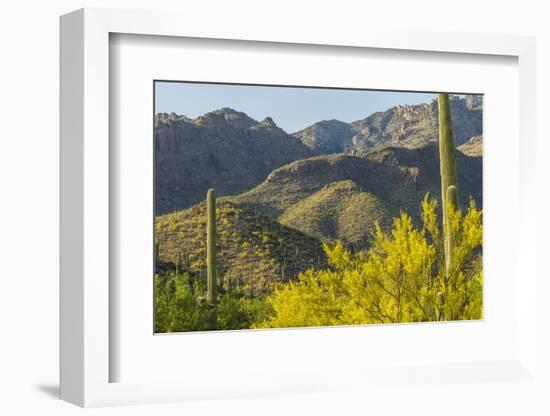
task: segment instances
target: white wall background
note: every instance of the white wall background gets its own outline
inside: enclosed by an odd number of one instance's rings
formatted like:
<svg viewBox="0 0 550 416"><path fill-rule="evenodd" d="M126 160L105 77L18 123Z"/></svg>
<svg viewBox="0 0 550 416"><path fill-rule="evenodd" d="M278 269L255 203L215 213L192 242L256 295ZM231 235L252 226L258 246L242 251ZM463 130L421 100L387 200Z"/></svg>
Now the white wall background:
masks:
<svg viewBox="0 0 550 416"><path fill-rule="evenodd" d="M215 14L228 15L245 13L251 16L268 16L281 22L281 31L288 25L299 25L306 31L309 24L326 24L328 33L346 25L395 24L406 27L430 27L436 30L468 31L536 35L538 52L538 79L539 189L549 191L550 175L540 168L550 151L548 122L550 87L550 32L546 2L533 0L511 1L464 0L453 2L418 0L364 1L340 0L311 2L294 0L248 1L90 0L86 1L52 0L18 0L0 4L0 175L2 198L0 205L0 280L0 319L2 331L0 345L0 414L77 414L83 410L56 399L58 378L58 64L58 16L81 7L104 7L177 10L203 17ZM92 410L101 415L146 414L161 412L168 414L269 414L417 414L471 415L476 414L549 414L548 403L544 407L533 398L538 392L519 390L504 383L491 388L497 390L501 400L487 400L486 394L461 384L456 385L456 395L447 397L434 384L434 397L427 397L423 409L407 407L406 397L395 397L389 388L386 396L373 398L341 393L318 396L266 398L168 405ZM542 260L550 247L541 236L550 232L549 221L543 218L539 226L539 248ZM541 332L547 356L550 350L547 331ZM540 213L545 213L544 204L550 201L544 193L540 200ZM541 316L549 317L549 306L540 305ZM543 282L538 291L549 291L549 283ZM542 353L540 358L546 366L549 360Z"/></svg>

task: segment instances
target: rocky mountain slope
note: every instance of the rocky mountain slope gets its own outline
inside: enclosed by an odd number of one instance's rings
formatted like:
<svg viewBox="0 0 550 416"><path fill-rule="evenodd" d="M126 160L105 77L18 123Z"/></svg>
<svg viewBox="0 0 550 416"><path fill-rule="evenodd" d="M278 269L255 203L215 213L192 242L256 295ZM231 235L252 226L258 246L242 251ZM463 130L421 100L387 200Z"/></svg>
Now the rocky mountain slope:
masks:
<svg viewBox="0 0 550 416"><path fill-rule="evenodd" d="M475 136L457 148L461 151L461 152L469 156L482 157L483 151L483 140L482 136Z"/></svg>
<svg viewBox="0 0 550 416"><path fill-rule="evenodd" d="M349 244L364 245L370 237L376 221L386 228L390 228L394 217L403 209L419 221L420 203L427 192L439 199L440 191L438 150L436 144L430 144L415 149L392 147L383 148L356 155L340 154L315 157L290 163L272 172L262 184L247 192L227 199L243 209L254 210L275 218L283 224L325 241L340 239ZM481 206L482 159L457 152L461 206L467 207L470 196Z"/></svg>
<svg viewBox="0 0 550 416"><path fill-rule="evenodd" d="M438 119L437 101L415 105L399 105L384 111L372 114L365 118L348 124L336 120L322 121L293 134L298 138L309 148L317 154L326 154L353 151L365 151L372 148L391 145L413 148L437 141L438 133ZM482 134L482 95L471 95L463 97L451 96L451 108L453 120L453 128L457 147L471 138Z"/></svg>
<svg viewBox="0 0 550 416"><path fill-rule="evenodd" d="M276 126L270 117L258 123L245 114L228 108L223 108L192 120L186 117L173 114L158 114L155 119L156 191L156 213L160 214L189 207L202 200L206 189L215 188L219 195L237 194L255 186L264 180L271 171L292 161L312 156L313 152L298 139L288 134Z"/></svg>
<svg viewBox="0 0 550 416"><path fill-rule="evenodd" d="M392 147L382 148L355 155L349 154L325 155L295 161L274 170L260 185L245 193L218 198L217 217L218 236L217 241L220 282L225 290L239 289L252 296L264 296L278 283L296 279L299 273L311 267L319 268L328 266L321 243L341 240L351 248L360 249L368 245L376 222L388 231L399 211L406 211L419 223L420 203L427 192L439 199L440 191L438 150L434 143L415 149ZM206 209L204 200L190 208L155 217L155 238L158 245L156 266L158 271L173 269L189 272L191 279L206 280ZM468 156L459 151L457 155L461 207L466 208L471 196L481 207L482 158L477 156Z"/></svg>

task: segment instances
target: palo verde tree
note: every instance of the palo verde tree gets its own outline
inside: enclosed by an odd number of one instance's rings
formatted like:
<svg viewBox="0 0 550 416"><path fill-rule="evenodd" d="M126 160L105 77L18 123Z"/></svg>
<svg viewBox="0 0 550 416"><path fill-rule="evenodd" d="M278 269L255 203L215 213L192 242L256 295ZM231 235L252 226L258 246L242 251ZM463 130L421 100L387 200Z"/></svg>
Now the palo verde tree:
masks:
<svg viewBox="0 0 550 416"><path fill-rule="evenodd" d="M343 325L477 319L482 319L482 282L481 259L479 255L482 239L482 216L472 200L466 213L455 210L449 220L454 238L454 271L446 280L442 249L443 245L437 201L426 196L422 205L422 227L415 227L412 218L405 213L395 219L392 232L384 232L378 225L371 246L366 252L350 252L340 241L333 245L323 245L330 266L323 269L311 269L299 274L298 281L280 285L267 299L273 310L272 316L254 326L259 328Z"/></svg>

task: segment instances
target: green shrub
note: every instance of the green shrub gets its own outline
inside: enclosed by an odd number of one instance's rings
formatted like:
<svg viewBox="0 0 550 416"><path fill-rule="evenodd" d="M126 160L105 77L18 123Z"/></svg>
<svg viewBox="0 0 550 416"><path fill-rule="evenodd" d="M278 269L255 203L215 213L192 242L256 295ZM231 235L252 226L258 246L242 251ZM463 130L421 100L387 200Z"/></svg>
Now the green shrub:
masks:
<svg viewBox="0 0 550 416"><path fill-rule="evenodd" d="M206 297L206 289L203 280L194 280L186 273L169 272L164 274L156 274L155 279L155 333L172 332L201 331L209 330L209 312ZM218 294L217 315L217 329L224 330L249 329L254 323L263 321L268 318L271 307L265 300L248 298L241 292L237 290L230 293L222 293Z"/></svg>

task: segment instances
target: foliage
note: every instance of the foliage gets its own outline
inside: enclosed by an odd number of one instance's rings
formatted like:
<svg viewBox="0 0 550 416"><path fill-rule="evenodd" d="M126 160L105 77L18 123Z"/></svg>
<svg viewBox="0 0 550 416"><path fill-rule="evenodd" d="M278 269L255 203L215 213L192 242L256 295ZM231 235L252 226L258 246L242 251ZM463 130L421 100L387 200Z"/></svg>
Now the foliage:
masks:
<svg viewBox="0 0 550 416"><path fill-rule="evenodd" d="M164 274L156 274L155 279L155 333L194 331L210 330L210 315L208 304L205 296L206 292L204 281L192 279L189 274L172 271ZM265 320L271 314L271 306L260 299L252 299L245 296L240 291L234 291L230 293L218 293L218 302L216 310L217 320L217 329L224 330L245 329L251 327L253 323Z"/></svg>
<svg viewBox="0 0 550 416"><path fill-rule="evenodd" d="M437 201L426 196L421 206L421 227L416 226L410 216L404 213L394 220L393 229L388 233L377 225L372 239L373 243L367 251L351 252L340 242L323 246L328 266L312 267L299 274L297 281L273 283L269 285L272 291L268 296L237 286L219 286L216 327L221 330L255 328L319 326L476 319L482 318L482 273L481 269L482 213L472 200L467 211L454 210L448 215L454 247L451 273L446 276L443 237ZM155 332L176 332L209 330L206 276L189 272L182 266L180 270L159 270L155 280L156 319ZM257 240L270 245L274 236L254 230ZM241 253L247 253L255 246L244 240L240 245ZM258 270L258 279L262 279L262 273ZM228 219L222 215L221 224Z"/></svg>
<svg viewBox="0 0 550 416"><path fill-rule="evenodd" d="M451 272L446 276L442 236L440 230L436 200L426 197L422 204L422 227L418 230L405 212L394 221L393 231L386 233L377 225L371 249L366 252L352 253L339 242L334 245L323 245L330 267L318 270L310 269L300 274L298 281L279 286L268 299L274 310L274 315L254 327L284 327L341 325L475 319L482 319L482 273L481 269L482 213L472 200L465 215L459 210L452 210L449 215L454 245L454 255Z"/></svg>
<svg viewBox="0 0 550 416"><path fill-rule="evenodd" d="M177 272L171 272L163 276L157 274L155 277L155 332L173 332L199 330L204 330L208 329L208 306L204 297L200 297L195 295L196 290L191 283L188 274L181 274Z"/></svg>

